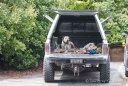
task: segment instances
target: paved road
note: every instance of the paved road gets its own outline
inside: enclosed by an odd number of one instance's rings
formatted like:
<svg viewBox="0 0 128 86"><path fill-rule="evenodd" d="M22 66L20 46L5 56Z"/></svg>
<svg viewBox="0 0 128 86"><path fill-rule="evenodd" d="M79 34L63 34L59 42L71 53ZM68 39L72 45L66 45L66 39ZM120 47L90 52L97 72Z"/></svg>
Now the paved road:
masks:
<svg viewBox="0 0 128 86"><path fill-rule="evenodd" d="M85 72L80 73L80 76L79 77L77 76L74 77L72 72L56 72L55 78L55 82L53 83L45 83L43 79L43 75L41 74L36 74L32 76L28 75L29 76L24 76L20 78L16 79L8 78L0 81L0 86L128 86L128 78L125 77L124 72L124 67L123 63L119 62L113 63L115 62L111 62L111 67L110 71L111 69L110 76L110 83L99 83L95 81L99 81L100 75L100 73L98 72L94 72L88 73L90 72L83 73ZM7 77L3 75L1 75L0 76L1 77ZM90 82L91 80L91 84Z"/></svg>

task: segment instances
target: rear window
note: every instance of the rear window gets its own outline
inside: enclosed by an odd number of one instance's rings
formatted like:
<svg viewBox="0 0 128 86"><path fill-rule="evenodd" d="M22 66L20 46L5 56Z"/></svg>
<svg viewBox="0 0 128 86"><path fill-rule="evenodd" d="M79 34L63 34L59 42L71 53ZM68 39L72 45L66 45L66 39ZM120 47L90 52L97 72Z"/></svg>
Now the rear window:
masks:
<svg viewBox="0 0 128 86"><path fill-rule="evenodd" d="M59 30L61 32L72 32L72 23L61 23Z"/></svg>
<svg viewBox="0 0 128 86"><path fill-rule="evenodd" d="M74 23L68 22L64 22L62 23L61 23L59 28L59 32L98 32L97 24L95 23L84 23L72 22Z"/></svg>

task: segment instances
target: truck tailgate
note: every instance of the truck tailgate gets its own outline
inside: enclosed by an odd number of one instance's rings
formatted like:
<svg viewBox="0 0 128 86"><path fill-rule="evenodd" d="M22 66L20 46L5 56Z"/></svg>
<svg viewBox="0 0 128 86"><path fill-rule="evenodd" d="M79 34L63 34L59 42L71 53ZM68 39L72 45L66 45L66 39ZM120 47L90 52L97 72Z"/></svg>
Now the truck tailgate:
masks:
<svg viewBox="0 0 128 86"><path fill-rule="evenodd" d="M95 60L102 60L106 57L108 57L106 55L96 54L91 55L87 54L51 54L48 56L52 59L58 59L56 58L61 59L59 58L64 59L89 59L92 60L90 59Z"/></svg>

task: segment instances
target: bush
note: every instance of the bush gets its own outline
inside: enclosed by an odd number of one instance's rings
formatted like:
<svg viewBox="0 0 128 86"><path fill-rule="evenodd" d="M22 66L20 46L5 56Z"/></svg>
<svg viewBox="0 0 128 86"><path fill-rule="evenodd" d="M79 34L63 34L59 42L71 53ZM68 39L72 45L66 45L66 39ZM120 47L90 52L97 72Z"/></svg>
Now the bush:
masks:
<svg viewBox="0 0 128 86"><path fill-rule="evenodd" d="M107 36L108 41L110 46L118 46L123 44L121 43L124 43L127 36L123 36L122 33L122 31L127 31L128 29L127 25L128 23L128 19L127 21L128 15L127 17L128 12L127 5L128 4L127 0L124 0L122 3L122 0L103 0L105 1L94 2L93 4L96 10L102 10L103 12L104 13L100 14L100 19L102 20L106 18L104 17L111 16L112 16L112 20L111 18L108 22L107 21L104 25L105 30L110 30L111 32L111 34Z"/></svg>
<svg viewBox="0 0 128 86"><path fill-rule="evenodd" d="M38 66L38 58L40 58L43 52L43 48L46 34L42 34L44 33L41 27L36 19L37 15L37 13L34 8L33 8L31 4L26 6L27 7L22 8L19 6L15 4L10 2L5 2L9 4L1 3L0 4L0 24L0 55L1 53L4 57L3 56L2 60L9 61L9 63L10 65L15 67L19 69L24 69L35 66Z"/></svg>

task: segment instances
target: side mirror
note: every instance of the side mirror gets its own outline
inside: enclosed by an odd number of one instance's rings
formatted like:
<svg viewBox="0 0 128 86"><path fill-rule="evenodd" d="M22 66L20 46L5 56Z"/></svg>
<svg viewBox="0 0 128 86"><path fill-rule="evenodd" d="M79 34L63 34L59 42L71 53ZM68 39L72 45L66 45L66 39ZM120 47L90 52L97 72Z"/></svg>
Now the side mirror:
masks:
<svg viewBox="0 0 128 86"><path fill-rule="evenodd" d="M103 32L105 32L105 34L110 34L110 32L111 31L107 30Z"/></svg>
<svg viewBox="0 0 128 86"><path fill-rule="evenodd" d="M128 31L124 31L123 30L122 35L128 35Z"/></svg>

